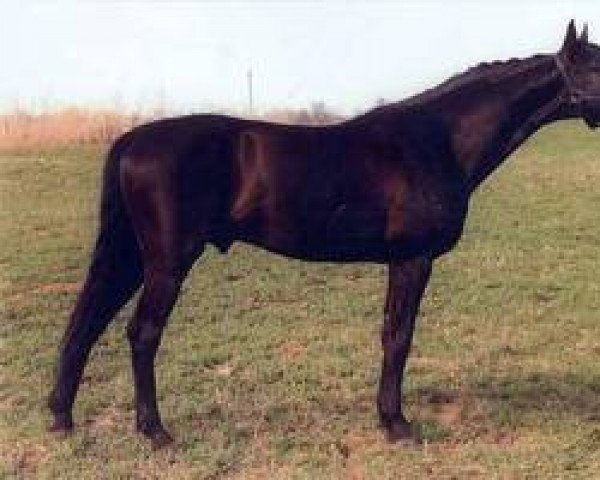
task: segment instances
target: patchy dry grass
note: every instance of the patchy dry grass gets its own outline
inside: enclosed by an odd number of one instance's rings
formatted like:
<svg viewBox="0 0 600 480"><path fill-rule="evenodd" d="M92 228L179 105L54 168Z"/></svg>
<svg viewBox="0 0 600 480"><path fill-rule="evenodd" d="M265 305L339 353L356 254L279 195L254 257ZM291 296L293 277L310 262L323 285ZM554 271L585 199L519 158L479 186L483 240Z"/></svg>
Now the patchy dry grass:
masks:
<svg viewBox="0 0 600 480"><path fill-rule="evenodd" d="M132 308L127 306L94 350L76 405L77 431L62 441L45 432L49 417L44 405L52 376L58 343L86 267L95 227L101 152L95 148L0 154L0 445L0 478L225 478L229 479L516 478L594 478L600 469L600 285L597 268L600 251L600 138L572 122L543 131L509 161L474 198L465 236L455 252L438 261L424 304L408 369L406 402L426 441L420 447L388 445L377 428L374 399L381 355L378 343L386 268L374 265L318 265L286 260L246 246L236 246L227 257L210 251L192 271L168 327L158 360L159 395L165 421L178 440L173 448L155 453L134 431L129 351L122 331Z"/></svg>

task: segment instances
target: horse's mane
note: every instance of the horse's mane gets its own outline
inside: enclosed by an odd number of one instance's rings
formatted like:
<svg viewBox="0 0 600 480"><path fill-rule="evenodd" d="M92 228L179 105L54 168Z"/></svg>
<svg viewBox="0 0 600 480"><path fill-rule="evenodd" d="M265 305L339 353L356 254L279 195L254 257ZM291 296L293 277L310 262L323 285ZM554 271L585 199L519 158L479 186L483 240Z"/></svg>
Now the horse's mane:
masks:
<svg viewBox="0 0 600 480"><path fill-rule="evenodd" d="M548 62L549 55L538 54L524 59L514 58L504 61L483 62L451 77L439 84L422 92L399 101L386 104L375 108L369 112L376 112L393 111L398 109L417 105L421 103L440 98L459 89L472 86L485 84L490 85L497 84L511 78L519 77L535 68L544 66Z"/></svg>

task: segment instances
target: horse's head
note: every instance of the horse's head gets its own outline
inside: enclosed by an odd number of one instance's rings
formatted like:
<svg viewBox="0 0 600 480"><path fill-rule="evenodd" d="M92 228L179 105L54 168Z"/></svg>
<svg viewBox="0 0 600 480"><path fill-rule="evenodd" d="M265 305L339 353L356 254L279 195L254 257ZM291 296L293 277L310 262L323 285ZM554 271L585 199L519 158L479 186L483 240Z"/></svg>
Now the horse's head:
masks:
<svg viewBox="0 0 600 480"><path fill-rule="evenodd" d="M564 79L568 98L567 102L571 115L583 118L590 128L600 127L600 47L588 41L587 24L583 29L582 34L578 37L573 19L568 26L563 46L556 56L557 65Z"/></svg>

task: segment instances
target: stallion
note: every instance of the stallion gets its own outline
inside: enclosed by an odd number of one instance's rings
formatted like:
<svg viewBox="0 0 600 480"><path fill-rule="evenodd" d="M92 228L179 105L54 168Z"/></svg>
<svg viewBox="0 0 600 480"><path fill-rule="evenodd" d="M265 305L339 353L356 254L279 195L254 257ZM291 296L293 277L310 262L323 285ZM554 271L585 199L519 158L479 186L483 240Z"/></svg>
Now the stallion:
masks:
<svg viewBox="0 0 600 480"><path fill-rule="evenodd" d="M116 140L108 154L103 177L99 231L87 277L76 303L62 341L55 383L48 402L54 419L50 430L64 432L73 429L72 408L89 352L118 310L143 286L136 310L127 327L133 365L137 429L159 447L173 440L163 426L157 406L154 361L169 314L179 294L182 281L207 244L213 244L224 254L235 241L245 242L285 256L312 261L385 263L390 266L382 332L383 362L377 397L379 419L390 440L413 438L415 434L402 410L402 382L420 301L431 274L433 260L452 249L461 235L472 191L518 147L542 126L560 119L581 117L591 129L600 125L600 47L588 41L587 25L579 36L572 20L558 53L479 65L415 97L375 109L349 120L325 126L286 125L215 115L193 115L159 120L136 127Z"/></svg>

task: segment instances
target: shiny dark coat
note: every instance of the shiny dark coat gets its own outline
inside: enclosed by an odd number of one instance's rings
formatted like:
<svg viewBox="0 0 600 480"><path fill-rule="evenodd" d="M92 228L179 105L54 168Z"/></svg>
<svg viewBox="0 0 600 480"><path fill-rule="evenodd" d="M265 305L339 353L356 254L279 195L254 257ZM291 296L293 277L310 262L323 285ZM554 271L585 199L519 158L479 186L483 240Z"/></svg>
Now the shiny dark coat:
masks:
<svg viewBox="0 0 600 480"><path fill-rule="evenodd" d="M161 120L138 127L121 137L112 147L105 166L99 235L89 272L64 337L55 386L49 399L56 431L72 429L72 406L89 350L121 306L143 285L137 310L127 328L133 359L138 429L160 446L171 439L161 423L156 402L154 359L164 327L185 276L208 242L225 253L234 241L243 241L286 256L307 260L339 262L354 261L384 262L390 265L382 340L384 357L377 403L381 422L392 439L409 437L412 433L401 409L401 385L419 303L431 272L432 260L453 248L461 234L471 193L509 154L542 125L561 118L581 116L592 126L598 121L600 49L588 42L585 34L578 38L571 23L562 50L556 55L539 55L527 59L482 65L414 98L376 109L340 124L318 127L284 125L212 115L197 115Z"/></svg>

